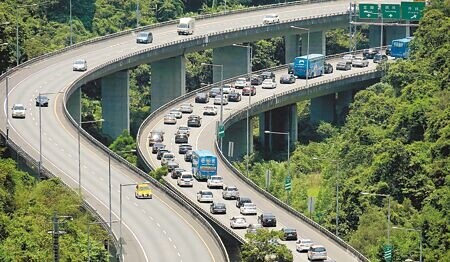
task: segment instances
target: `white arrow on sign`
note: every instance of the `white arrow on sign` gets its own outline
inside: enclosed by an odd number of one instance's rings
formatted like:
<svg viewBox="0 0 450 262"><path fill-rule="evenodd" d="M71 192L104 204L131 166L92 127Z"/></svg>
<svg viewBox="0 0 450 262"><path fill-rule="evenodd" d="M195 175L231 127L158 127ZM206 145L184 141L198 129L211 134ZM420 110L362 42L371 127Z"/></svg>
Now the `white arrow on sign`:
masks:
<svg viewBox="0 0 450 262"><path fill-rule="evenodd" d="M412 16L411 19L416 18L417 18L417 15L416 14Z"/></svg>
<svg viewBox="0 0 450 262"><path fill-rule="evenodd" d="M389 14L390 19L392 16L392 14Z"/></svg>

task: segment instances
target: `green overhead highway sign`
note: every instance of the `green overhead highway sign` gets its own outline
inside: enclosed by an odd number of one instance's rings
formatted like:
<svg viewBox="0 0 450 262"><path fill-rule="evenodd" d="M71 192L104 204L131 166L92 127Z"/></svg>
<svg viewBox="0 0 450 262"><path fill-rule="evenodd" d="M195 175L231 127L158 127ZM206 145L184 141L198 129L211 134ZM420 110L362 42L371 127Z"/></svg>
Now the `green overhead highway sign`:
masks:
<svg viewBox="0 0 450 262"><path fill-rule="evenodd" d="M374 19L378 18L379 14L379 11L378 4L359 4L359 18L364 19Z"/></svg>
<svg viewBox="0 0 450 262"><path fill-rule="evenodd" d="M409 20L414 20L416 21L421 19L423 15L423 12L425 8L425 2L401 2L401 13L402 19Z"/></svg>
<svg viewBox="0 0 450 262"><path fill-rule="evenodd" d="M400 15L401 5L399 4L381 4L381 8L382 18L385 19L400 19Z"/></svg>

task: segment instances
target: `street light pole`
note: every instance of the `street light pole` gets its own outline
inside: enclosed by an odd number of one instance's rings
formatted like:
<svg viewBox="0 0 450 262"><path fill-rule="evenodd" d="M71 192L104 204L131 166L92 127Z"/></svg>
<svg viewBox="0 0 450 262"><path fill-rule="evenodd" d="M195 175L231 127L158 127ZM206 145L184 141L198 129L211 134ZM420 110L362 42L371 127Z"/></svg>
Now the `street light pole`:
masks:
<svg viewBox="0 0 450 262"><path fill-rule="evenodd" d="M369 195L376 196L387 197L388 199L388 215L387 217L388 221L387 234L388 240L388 244L390 244L390 211L390 201L391 195L389 194L381 194L375 193L361 192L362 195Z"/></svg>
<svg viewBox="0 0 450 262"><path fill-rule="evenodd" d="M6 71L6 75L5 79L6 85L6 140L9 140L9 66Z"/></svg>
<svg viewBox="0 0 450 262"><path fill-rule="evenodd" d="M136 0L136 28L140 27L139 26L139 16L140 18L139 9L139 0Z"/></svg>
<svg viewBox="0 0 450 262"><path fill-rule="evenodd" d="M423 254L422 250L423 240L423 236L422 229L411 228L407 228L394 226L391 228L395 229L409 231L414 231L419 233L420 235L419 251L420 253L419 258L419 262L422 262L423 260Z"/></svg>
<svg viewBox="0 0 450 262"><path fill-rule="evenodd" d="M70 0L69 4L70 6L70 16L69 14L70 18L70 20L69 18L70 22L70 47L73 43L72 28L72 0Z"/></svg>
<svg viewBox="0 0 450 262"><path fill-rule="evenodd" d="M120 209L119 214L119 248L120 260L122 260L123 250L122 230L122 201L122 188L126 186L133 186L138 185L135 183L131 183L127 184L120 184L120 191L119 189L120 197L120 201L119 205Z"/></svg>
<svg viewBox="0 0 450 262"><path fill-rule="evenodd" d="M306 88L308 88L309 70L309 59L310 41L310 29L308 28L304 28L295 26L291 26L291 28L301 30L306 30L307 32L307 58L306 73Z"/></svg>
<svg viewBox="0 0 450 262"><path fill-rule="evenodd" d="M15 10L16 18L16 65L18 66L20 64L19 57L19 32L18 27L19 29L18 22L18 9L23 7L27 7L36 6L39 4L30 4L26 5L21 5L17 6Z"/></svg>

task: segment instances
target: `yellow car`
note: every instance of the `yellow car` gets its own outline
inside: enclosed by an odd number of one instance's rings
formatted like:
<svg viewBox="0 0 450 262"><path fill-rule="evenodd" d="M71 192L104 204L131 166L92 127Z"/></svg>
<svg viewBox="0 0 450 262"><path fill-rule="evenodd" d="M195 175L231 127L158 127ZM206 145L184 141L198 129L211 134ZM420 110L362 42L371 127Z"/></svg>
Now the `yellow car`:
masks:
<svg viewBox="0 0 450 262"><path fill-rule="evenodd" d="M152 198L152 191L149 185L147 184L138 184L137 186L136 184L135 197L138 198Z"/></svg>

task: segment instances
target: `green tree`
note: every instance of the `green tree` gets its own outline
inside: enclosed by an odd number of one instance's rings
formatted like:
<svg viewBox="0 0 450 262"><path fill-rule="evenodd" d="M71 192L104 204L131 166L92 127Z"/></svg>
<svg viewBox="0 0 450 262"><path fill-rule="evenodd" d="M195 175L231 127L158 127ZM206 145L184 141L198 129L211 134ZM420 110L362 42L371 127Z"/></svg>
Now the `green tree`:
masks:
<svg viewBox="0 0 450 262"><path fill-rule="evenodd" d="M285 244L280 244L277 239L281 236L281 232L277 231L270 231L266 229L258 229L255 234L249 233L244 237L248 240L242 247L241 251L241 255L242 261L254 262L277 261L282 262L293 261L293 257L292 253Z"/></svg>
<svg viewBox="0 0 450 262"><path fill-rule="evenodd" d="M135 153L134 152L136 149L136 142L135 140L130 134L127 130L124 130L121 135L117 137L114 141L108 148L112 150L120 155L124 158L129 162L135 165L137 164L137 157Z"/></svg>

